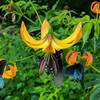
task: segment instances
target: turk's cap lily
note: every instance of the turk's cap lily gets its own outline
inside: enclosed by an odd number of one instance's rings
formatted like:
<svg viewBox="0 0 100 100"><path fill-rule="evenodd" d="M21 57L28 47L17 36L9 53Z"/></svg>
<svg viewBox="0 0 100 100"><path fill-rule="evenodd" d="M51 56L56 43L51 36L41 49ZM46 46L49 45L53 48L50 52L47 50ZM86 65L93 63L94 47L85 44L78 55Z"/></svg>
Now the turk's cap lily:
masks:
<svg viewBox="0 0 100 100"><path fill-rule="evenodd" d="M81 55L81 60L80 58L78 62L77 60L78 58L78 54L79 52L71 50L71 51L68 52L66 56L66 62L70 65L75 65L73 64L77 63L75 64L80 63L80 61L85 61L85 66L90 66L92 64L93 60L93 55L89 52L83 53L82 57ZM82 63L83 62L81 62L81 63Z"/></svg>
<svg viewBox="0 0 100 100"><path fill-rule="evenodd" d="M75 63L79 63L77 60L78 52L72 50L68 52L66 56L66 62L70 65L74 65Z"/></svg>
<svg viewBox="0 0 100 100"><path fill-rule="evenodd" d="M93 13L100 14L100 2L96 1L92 2L91 6L91 10Z"/></svg>
<svg viewBox="0 0 100 100"><path fill-rule="evenodd" d="M72 46L78 42L79 42L80 38L81 40L82 34L82 23L80 22L77 26L75 30L71 35L66 38L62 40L61 40L57 38L52 34L50 32L51 27L48 21L47 20L46 18L43 22L43 24L41 26L41 38L38 40L37 40L31 36L28 32L24 22L22 21L21 27L20 29L20 33L23 40L28 46L34 49L42 49L42 51L47 52L55 53L55 52L60 50L63 49L68 48Z"/></svg>
<svg viewBox="0 0 100 100"><path fill-rule="evenodd" d="M9 65L9 69L10 68L8 71L6 66L5 66L3 75L2 76L3 78L10 79L16 76L17 69L16 64L17 63L13 63Z"/></svg>
<svg viewBox="0 0 100 100"><path fill-rule="evenodd" d="M85 67L86 65L87 67L91 65L92 65L93 59L93 55L89 52L87 52L82 55L82 59L86 61Z"/></svg>

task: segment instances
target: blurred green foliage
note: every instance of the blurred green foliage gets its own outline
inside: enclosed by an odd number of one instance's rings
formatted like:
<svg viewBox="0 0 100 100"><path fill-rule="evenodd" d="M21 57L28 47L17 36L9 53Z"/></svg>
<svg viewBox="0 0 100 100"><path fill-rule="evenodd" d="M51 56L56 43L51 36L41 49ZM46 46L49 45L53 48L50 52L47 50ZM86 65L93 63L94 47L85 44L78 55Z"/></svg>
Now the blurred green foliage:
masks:
<svg viewBox="0 0 100 100"><path fill-rule="evenodd" d="M39 58L44 55L43 54L40 49L37 51L30 48L26 46L26 45L22 40L19 33L20 25L21 21L24 20L28 28L28 30L32 36L34 36L38 38L40 37L40 28L42 21L46 18L48 19L53 29L54 34L59 38L63 39L64 38L72 33L76 26L80 21L83 23L83 37L79 43L72 47L67 50L67 51L72 49L78 51L82 53L86 51L90 51L94 56L94 60L93 64L96 68L100 70L100 52L99 54L100 46L100 16L96 15L91 16L90 11L88 11L89 13L87 14L84 12L79 13L70 8L70 3L67 5L69 1L58 0L55 2L54 0L50 1L42 0L7 0L5 1L0 1L0 9L1 13L0 26L0 58L5 58L8 62L12 62L16 61L18 69L18 71L16 77L12 79L8 80L5 79L5 85L4 89L0 90L0 99L3 100L57 100L85 100L89 98L91 100L99 100L100 96L100 74L97 73L90 68L86 68L84 78L85 89L82 89L80 82L76 82L76 81L70 78L65 78L63 83L61 87L57 87L50 74L47 72L41 75L38 74L39 64ZM64 67L68 66L67 65L66 62L64 66ZM64 57L64 62L66 61ZM68 8L64 7L68 6Z"/></svg>

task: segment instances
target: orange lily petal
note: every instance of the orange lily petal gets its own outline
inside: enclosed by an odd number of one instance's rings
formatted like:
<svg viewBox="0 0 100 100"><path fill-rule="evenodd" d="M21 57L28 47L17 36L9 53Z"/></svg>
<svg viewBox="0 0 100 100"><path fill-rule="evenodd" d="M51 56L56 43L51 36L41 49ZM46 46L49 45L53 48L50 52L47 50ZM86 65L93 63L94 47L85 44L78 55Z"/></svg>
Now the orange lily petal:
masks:
<svg viewBox="0 0 100 100"><path fill-rule="evenodd" d="M2 76L4 78L10 79L16 76L17 69L16 64L17 63L13 63L14 66L10 65L10 70L6 70L6 67L4 71L4 72Z"/></svg>
<svg viewBox="0 0 100 100"><path fill-rule="evenodd" d="M79 62L77 60L78 52L73 51L69 51L66 56L66 60L69 65L72 65Z"/></svg>
<svg viewBox="0 0 100 100"><path fill-rule="evenodd" d="M86 61L85 67L86 66L90 66L92 64L93 60L93 55L89 52L87 52L83 54L82 59L85 59Z"/></svg>
<svg viewBox="0 0 100 100"><path fill-rule="evenodd" d="M66 62L69 63L69 56L75 51L69 51L66 56Z"/></svg>
<svg viewBox="0 0 100 100"><path fill-rule="evenodd" d="M70 64L72 64L72 65L76 63L78 63L77 60L78 52L74 52L70 58L69 59Z"/></svg>

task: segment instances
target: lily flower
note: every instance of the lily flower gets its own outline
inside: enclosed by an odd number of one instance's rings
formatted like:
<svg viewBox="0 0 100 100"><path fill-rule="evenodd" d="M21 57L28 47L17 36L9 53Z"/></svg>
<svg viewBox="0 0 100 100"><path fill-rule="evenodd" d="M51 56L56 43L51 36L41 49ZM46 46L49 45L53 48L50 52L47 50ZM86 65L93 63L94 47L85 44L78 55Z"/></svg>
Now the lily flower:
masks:
<svg viewBox="0 0 100 100"><path fill-rule="evenodd" d="M16 76L17 66L16 68L16 63L13 63L14 66L10 65L9 68L10 66L10 70L6 70L6 60L2 58L0 58L0 88L1 90L4 86L4 78L10 79L11 78L15 77Z"/></svg>
<svg viewBox="0 0 100 100"><path fill-rule="evenodd" d="M100 14L100 2L96 1L92 2L91 6L91 10L93 13Z"/></svg>
<svg viewBox="0 0 100 100"><path fill-rule="evenodd" d="M70 65L75 65L73 64L78 63L77 59L78 53L79 52L73 51L69 51L66 56L66 62Z"/></svg>
<svg viewBox="0 0 100 100"><path fill-rule="evenodd" d="M10 68L8 71L6 68L6 66L5 66L3 75L2 76L3 78L10 79L16 76L17 69L16 64L17 63L12 63L14 64L9 66Z"/></svg>
<svg viewBox="0 0 100 100"><path fill-rule="evenodd" d="M61 40L57 38L53 35L52 34L51 32L50 34L51 27L48 21L47 20L46 18L43 22L42 26L41 27L41 39L37 40L31 36L29 34L26 27L24 22L22 21L20 32L22 38L25 43L30 47L34 49L42 49L42 51L50 53L55 53L55 52L60 50L63 49L68 48L72 46L78 42L79 42L80 38L81 40L82 34L82 23L80 22L77 26L74 32L68 37L62 40Z"/></svg>
<svg viewBox="0 0 100 100"><path fill-rule="evenodd" d="M93 59L93 55L89 52L87 52L83 54L82 59L85 60L86 60L86 62L85 66L87 66L87 67L91 65L92 65Z"/></svg>

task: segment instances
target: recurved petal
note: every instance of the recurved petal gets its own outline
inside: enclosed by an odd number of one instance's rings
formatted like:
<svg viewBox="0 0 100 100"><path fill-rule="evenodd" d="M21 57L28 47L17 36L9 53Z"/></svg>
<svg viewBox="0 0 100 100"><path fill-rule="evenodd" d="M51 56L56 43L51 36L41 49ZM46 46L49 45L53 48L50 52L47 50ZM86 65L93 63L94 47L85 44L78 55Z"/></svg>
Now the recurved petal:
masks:
<svg viewBox="0 0 100 100"><path fill-rule="evenodd" d="M15 77L16 75L17 70L16 63L13 63L14 66L10 66L11 71L12 73L12 77Z"/></svg>
<svg viewBox="0 0 100 100"><path fill-rule="evenodd" d="M69 59L69 64L72 65L79 62L77 60L78 52L74 52L70 58Z"/></svg>
<svg viewBox="0 0 100 100"><path fill-rule="evenodd" d="M66 61L69 65L69 58L72 53L73 53L75 52L71 50L71 51L68 52L66 56Z"/></svg>
<svg viewBox="0 0 100 100"><path fill-rule="evenodd" d="M81 22L73 34L67 38L63 40L60 40L55 37L53 37L53 44L56 50L58 50L68 48L72 46L78 42L79 42L82 36L82 29ZM78 28L79 28L79 29L78 30Z"/></svg>
<svg viewBox="0 0 100 100"><path fill-rule="evenodd" d="M87 63L89 65L91 65L93 61L93 57L91 53L89 52L86 53L88 54Z"/></svg>
<svg viewBox="0 0 100 100"><path fill-rule="evenodd" d="M7 70L9 71L5 71L2 76L3 78L10 79L12 78L12 74L11 70Z"/></svg>
<svg viewBox="0 0 100 100"><path fill-rule="evenodd" d="M41 39L42 39L48 34L50 26L48 21L47 20L46 18L43 22L43 23L41 27Z"/></svg>
<svg viewBox="0 0 100 100"><path fill-rule="evenodd" d="M66 56L66 60L69 65L72 65L79 62L77 60L78 52L74 51L73 51L69 51Z"/></svg>
<svg viewBox="0 0 100 100"><path fill-rule="evenodd" d="M73 50L69 51L66 55L66 62L69 63L69 58L72 53L74 53L74 51Z"/></svg>
<svg viewBox="0 0 100 100"><path fill-rule="evenodd" d="M34 42L32 43L37 42L34 38L33 40L33 37L30 36L28 32L24 22L22 20L20 31L21 36L23 40L27 40L32 42Z"/></svg>
<svg viewBox="0 0 100 100"><path fill-rule="evenodd" d="M24 23L25 22L22 22L20 32L21 36L23 40L29 47L38 49L43 47L42 44L44 43L45 39L37 40L35 39L31 36L29 34Z"/></svg>
<svg viewBox="0 0 100 100"><path fill-rule="evenodd" d="M59 51L59 50L68 48L74 45L75 43L76 42L68 43L70 44L60 43L56 40L55 41L55 37L52 42L52 44L55 49L55 50Z"/></svg>
<svg viewBox="0 0 100 100"><path fill-rule="evenodd" d="M6 67L5 70L2 76L4 78L10 79L16 76L17 69L16 64L17 63L13 63L14 65L15 66L10 65L9 68L10 66L10 70L6 70Z"/></svg>
<svg viewBox="0 0 100 100"><path fill-rule="evenodd" d="M83 54L82 59L86 60L86 62L85 66L90 66L92 64L93 60L93 55L89 52L87 52Z"/></svg>
<svg viewBox="0 0 100 100"><path fill-rule="evenodd" d="M83 33L82 32L82 28L79 33L78 33L73 41L73 44L75 44L79 42L82 37Z"/></svg>
<svg viewBox="0 0 100 100"><path fill-rule="evenodd" d="M69 44L73 42L74 41L78 42L81 38L82 36L82 23L80 22L77 26L74 32L68 37L62 40L56 39L58 42L58 43L65 44Z"/></svg>

